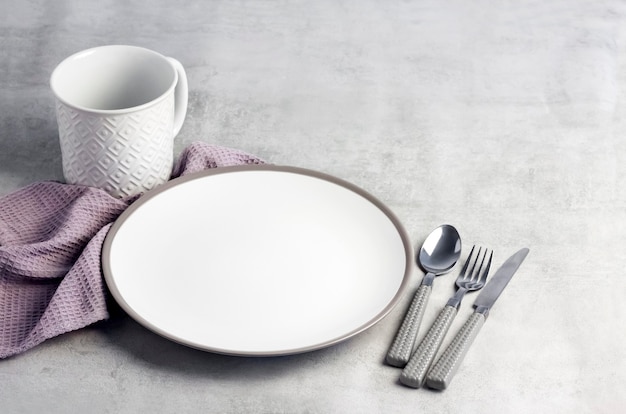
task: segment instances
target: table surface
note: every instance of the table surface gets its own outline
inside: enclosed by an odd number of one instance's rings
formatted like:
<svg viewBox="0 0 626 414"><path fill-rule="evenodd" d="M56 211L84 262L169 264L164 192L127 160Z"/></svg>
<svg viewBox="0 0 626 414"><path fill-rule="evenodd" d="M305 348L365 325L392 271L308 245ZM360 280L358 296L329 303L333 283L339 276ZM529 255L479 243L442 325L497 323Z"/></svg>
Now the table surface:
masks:
<svg viewBox="0 0 626 414"><path fill-rule="evenodd" d="M56 412L129 413L142 412L307 413L352 412L504 413L508 412L615 413L626 407L626 341L623 268L626 261L626 4L621 1L375 1L371 0L134 2L2 0L0 104L0 196L40 180L64 180L49 75L58 62L76 51L102 44L135 44L178 58L187 69L190 86L189 114L174 147L177 154L194 140L241 149L276 164L311 168L348 180L378 197L400 218L416 248L437 225L450 222L460 230L466 248L475 243L493 247L496 266L520 247L530 247L530 255L494 309L448 391L412 390L398 383L399 371L382 362L412 294L423 274L416 267L409 292L387 317L370 329L341 344L306 354L266 358L223 356L190 349L154 335L122 313L103 323L54 338L23 354L0 361L0 404L3 413ZM452 292L456 271L437 280L424 321L430 323ZM471 310L469 297L450 331L457 331Z"/></svg>

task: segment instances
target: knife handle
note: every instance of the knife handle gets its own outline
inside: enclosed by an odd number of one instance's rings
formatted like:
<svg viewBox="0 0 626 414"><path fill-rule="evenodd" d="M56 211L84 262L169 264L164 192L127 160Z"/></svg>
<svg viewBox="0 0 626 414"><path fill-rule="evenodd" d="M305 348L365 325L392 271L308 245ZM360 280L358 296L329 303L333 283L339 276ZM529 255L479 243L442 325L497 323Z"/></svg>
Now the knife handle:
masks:
<svg viewBox="0 0 626 414"><path fill-rule="evenodd" d="M404 367L410 358L416 338L432 288L432 285L421 285L415 293L409 308L406 314L399 330L386 356L386 362L390 365L398 367Z"/></svg>
<svg viewBox="0 0 626 414"><path fill-rule="evenodd" d="M451 325L457 313L457 309L452 306L445 306L440 312L435 321L411 357L408 363L402 372L400 378L400 382L408 386L415 388L419 388L423 383L429 368L434 360L443 340Z"/></svg>
<svg viewBox="0 0 626 414"><path fill-rule="evenodd" d="M427 375L426 384L427 387L441 390L446 389L460 366L468 350L485 322L485 316L481 313L474 312L459 331L451 343Z"/></svg>

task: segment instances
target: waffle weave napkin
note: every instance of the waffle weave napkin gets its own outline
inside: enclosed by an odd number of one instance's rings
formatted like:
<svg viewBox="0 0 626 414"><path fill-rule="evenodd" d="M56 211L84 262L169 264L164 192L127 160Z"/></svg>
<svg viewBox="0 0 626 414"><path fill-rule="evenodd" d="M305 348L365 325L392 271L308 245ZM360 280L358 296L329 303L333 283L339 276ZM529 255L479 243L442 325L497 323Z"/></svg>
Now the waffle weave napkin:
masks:
<svg viewBox="0 0 626 414"><path fill-rule="evenodd" d="M107 293L101 269L101 250L104 239L113 222L137 197L117 199L98 189L49 181L30 185L0 198L0 358L5 358L25 351L48 339L89 325L108 318ZM264 163L258 158L238 150L196 142L185 148L173 169L172 178L212 168L228 166Z"/></svg>

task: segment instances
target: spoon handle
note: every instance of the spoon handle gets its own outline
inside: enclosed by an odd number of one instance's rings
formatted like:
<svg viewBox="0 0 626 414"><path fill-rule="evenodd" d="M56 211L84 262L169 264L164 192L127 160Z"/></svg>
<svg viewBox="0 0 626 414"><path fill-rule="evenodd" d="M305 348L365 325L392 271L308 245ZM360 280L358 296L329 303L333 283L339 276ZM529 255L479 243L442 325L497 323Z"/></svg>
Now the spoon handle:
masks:
<svg viewBox="0 0 626 414"><path fill-rule="evenodd" d="M427 373L457 313L457 309L452 306L445 306L441 311L424 338L418 346L405 367L400 377L400 381L405 385L415 388L421 387L424 382Z"/></svg>
<svg viewBox="0 0 626 414"><path fill-rule="evenodd" d="M432 285L422 285L417 289L410 306L406 314L399 330L386 356L386 362L390 365L398 367L404 367L410 358L416 338L432 288Z"/></svg>

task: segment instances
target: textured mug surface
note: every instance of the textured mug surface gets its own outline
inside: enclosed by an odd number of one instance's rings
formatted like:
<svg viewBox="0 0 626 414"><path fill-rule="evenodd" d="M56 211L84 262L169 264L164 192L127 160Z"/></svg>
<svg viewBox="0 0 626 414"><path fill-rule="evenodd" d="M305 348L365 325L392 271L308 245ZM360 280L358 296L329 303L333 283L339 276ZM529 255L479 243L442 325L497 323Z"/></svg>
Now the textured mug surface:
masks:
<svg viewBox="0 0 626 414"><path fill-rule="evenodd" d="M131 46L104 46L77 53L64 60L51 75L51 86L56 98L56 108L65 179L69 183L101 188L116 197L126 197L146 192L169 179L173 163L173 140L182 126L187 106L187 82L184 70L179 62L147 49Z"/></svg>

